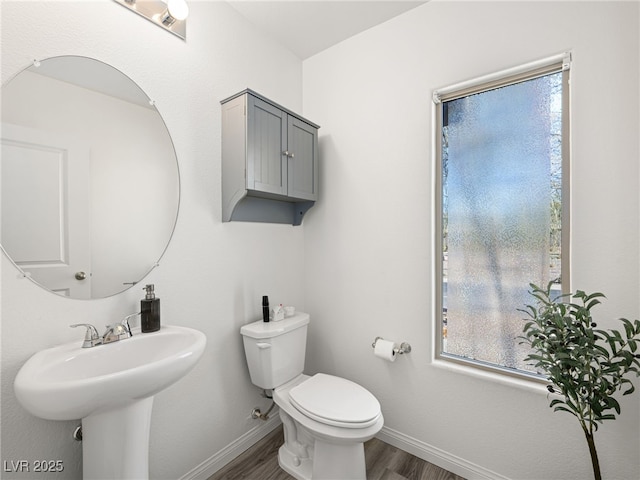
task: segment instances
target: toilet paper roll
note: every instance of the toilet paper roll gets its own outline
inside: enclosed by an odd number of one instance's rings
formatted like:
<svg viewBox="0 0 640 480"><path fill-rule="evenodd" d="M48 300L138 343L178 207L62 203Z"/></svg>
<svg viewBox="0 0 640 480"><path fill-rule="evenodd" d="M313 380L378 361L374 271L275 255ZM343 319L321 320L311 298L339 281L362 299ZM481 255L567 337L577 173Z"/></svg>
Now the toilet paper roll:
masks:
<svg viewBox="0 0 640 480"><path fill-rule="evenodd" d="M375 344L374 351L374 355L385 360L392 362L396 360L396 354L394 350L395 346L394 342L381 339L378 339Z"/></svg>

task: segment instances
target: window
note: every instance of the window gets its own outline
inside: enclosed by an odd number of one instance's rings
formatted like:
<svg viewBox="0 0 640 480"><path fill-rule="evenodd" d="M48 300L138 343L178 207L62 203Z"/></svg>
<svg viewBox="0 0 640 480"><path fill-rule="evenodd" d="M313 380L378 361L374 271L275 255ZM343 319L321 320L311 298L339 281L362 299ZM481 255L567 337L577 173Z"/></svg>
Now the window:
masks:
<svg viewBox="0 0 640 480"><path fill-rule="evenodd" d="M551 280L559 291L568 288L568 108L569 60L559 57L437 92L433 96L436 104L437 180L436 188L437 224L436 298L438 357L510 373L531 375L536 373L524 361L529 349L516 338L522 333L524 313L517 311L532 301L528 293L530 282L545 287Z"/></svg>

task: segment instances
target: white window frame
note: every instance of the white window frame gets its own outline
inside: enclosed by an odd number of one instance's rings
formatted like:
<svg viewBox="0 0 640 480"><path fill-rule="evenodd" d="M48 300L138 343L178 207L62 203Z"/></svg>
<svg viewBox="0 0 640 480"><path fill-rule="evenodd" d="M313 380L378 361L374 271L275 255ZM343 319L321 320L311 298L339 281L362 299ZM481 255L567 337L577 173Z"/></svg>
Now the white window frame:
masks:
<svg viewBox="0 0 640 480"><path fill-rule="evenodd" d="M433 138L434 178L434 251L433 287L434 301L434 325L432 329L435 337L434 348L434 358L436 362L443 361L445 365L458 366L485 374L497 374L527 381L545 382L544 376L522 370L504 367L494 364L466 358L443 352L443 301L442 222L442 103L451 100L536 78L555 72L563 72L562 123L562 228L561 234L562 254L561 261L563 294L570 292L570 192L570 85L571 52L564 52L557 55L435 90L432 95L434 122Z"/></svg>

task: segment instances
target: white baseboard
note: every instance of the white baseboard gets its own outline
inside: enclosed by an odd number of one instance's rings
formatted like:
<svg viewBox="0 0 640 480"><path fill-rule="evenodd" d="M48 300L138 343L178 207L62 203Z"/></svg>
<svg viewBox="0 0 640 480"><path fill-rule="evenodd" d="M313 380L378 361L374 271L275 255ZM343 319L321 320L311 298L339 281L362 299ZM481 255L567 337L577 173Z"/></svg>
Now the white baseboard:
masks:
<svg viewBox="0 0 640 480"><path fill-rule="evenodd" d="M509 478L475 464L385 426L376 437L381 440L424 460L470 480L510 480ZM206 480L215 473L271 432L281 424L280 415L272 415L267 421L258 425L207 459L180 478L180 480Z"/></svg>
<svg viewBox="0 0 640 480"><path fill-rule="evenodd" d="M474 464L440 449L399 432L385 426L376 437L384 442L396 447L426 461L467 479L490 480L509 480L508 478L478 465Z"/></svg>
<svg viewBox="0 0 640 480"><path fill-rule="evenodd" d="M272 413L268 420L259 424L237 439L207 459L180 478L180 480L205 480L222 468L275 429L281 424L280 416Z"/></svg>

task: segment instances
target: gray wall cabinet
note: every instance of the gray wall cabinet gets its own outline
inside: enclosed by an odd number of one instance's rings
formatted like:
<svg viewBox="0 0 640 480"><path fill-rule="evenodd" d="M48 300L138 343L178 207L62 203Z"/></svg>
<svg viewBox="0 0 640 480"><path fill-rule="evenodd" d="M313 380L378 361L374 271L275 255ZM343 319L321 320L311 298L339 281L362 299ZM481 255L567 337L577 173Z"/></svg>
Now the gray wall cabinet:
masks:
<svg viewBox="0 0 640 480"><path fill-rule="evenodd" d="M318 132L319 126L254 92L248 89L222 101L222 221L243 221L300 224L304 215L314 204L318 196Z"/></svg>

